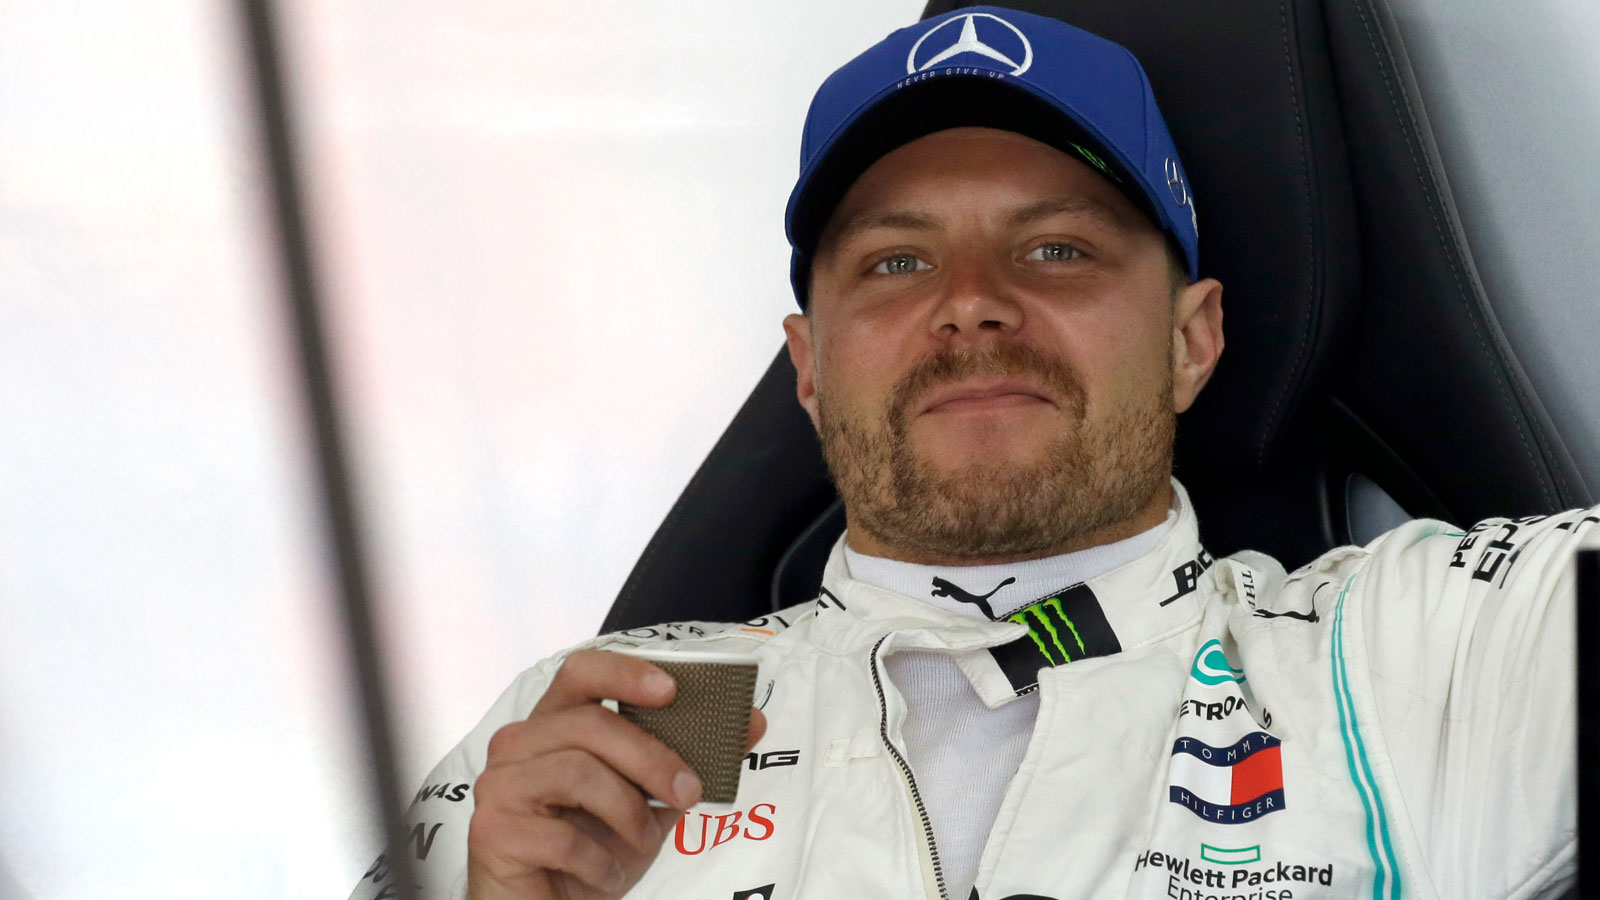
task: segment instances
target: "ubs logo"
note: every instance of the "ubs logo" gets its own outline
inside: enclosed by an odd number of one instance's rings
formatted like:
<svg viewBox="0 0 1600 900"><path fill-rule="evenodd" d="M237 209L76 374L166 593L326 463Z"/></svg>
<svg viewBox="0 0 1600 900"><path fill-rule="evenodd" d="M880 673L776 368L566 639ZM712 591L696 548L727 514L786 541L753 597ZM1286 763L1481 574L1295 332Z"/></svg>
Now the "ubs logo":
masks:
<svg viewBox="0 0 1600 900"><path fill-rule="evenodd" d="M969 13L948 19L923 34L912 47L907 59L907 74L916 74L965 53L974 53L1011 68L1010 75L1020 75L1031 67L1033 56L1031 44L1021 30L1011 23L991 13ZM944 43L949 37L950 25L961 22L959 33L953 43ZM985 22L982 38L977 24L980 19ZM937 34L939 39L930 41Z"/></svg>
<svg viewBox="0 0 1600 900"><path fill-rule="evenodd" d="M775 829L776 805L771 803L758 803L746 810L735 810L727 814L685 813L677 823L674 835L675 850L682 855L697 855L724 843L738 839L764 841L771 837ZM699 822L691 823L697 817Z"/></svg>

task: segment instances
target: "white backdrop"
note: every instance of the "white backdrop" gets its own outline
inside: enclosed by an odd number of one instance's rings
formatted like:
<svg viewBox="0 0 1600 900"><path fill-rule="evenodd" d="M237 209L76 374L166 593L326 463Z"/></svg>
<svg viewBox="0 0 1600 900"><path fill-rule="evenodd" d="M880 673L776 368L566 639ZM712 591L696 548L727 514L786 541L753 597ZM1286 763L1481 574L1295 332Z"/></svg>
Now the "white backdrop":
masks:
<svg viewBox="0 0 1600 900"><path fill-rule="evenodd" d="M775 4L739 2L383 3L298 0L287 12L337 346L371 528L405 754L401 779L409 792L523 666L593 633L644 543L776 349L790 301L781 220L809 94L833 66L919 13L921 2ZM339 622L331 605L293 372L277 297L242 62L229 3L8 0L0 12L0 698L0 897L344 897L379 848Z"/></svg>
<svg viewBox="0 0 1600 900"><path fill-rule="evenodd" d="M781 218L809 94L837 63L920 12L918 0L809 2L366 3L296 0L288 20L338 353L370 527L404 749L402 784L410 790L522 667L593 632L644 543L779 345L778 319L791 308ZM344 897L378 849L339 622L330 601L292 367L272 274L260 178L230 3L7 1L0 8L0 795L0 897ZM1473 96L1507 97L1516 70L1449 62L1450 80L1423 86L1472 122ZM1574 0L1545 0L1553 14L1525 19L1562 22L1569 53L1540 52L1541 60L1583 60L1600 14ZM1451 160L1485 175L1519 131L1509 124ZM1408 27L1436 22L1449 0L1411 0ZM1502 34L1517 29L1481 3L1464 8ZM1426 59L1449 59L1445 38L1420 44ZM1595 72L1576 66L1592 101ZM1559 196L1556 180L1523 187Z"/></svg>
<svg viewBox="0 0 1600 900"><path fill-rule="evenodd" d="M792 309L781 215L797 166L799 129L813 89L837 64L920 12L921 2L791 4L622 2L520 5L483 0L457 5L375 10L353 4L309 3L302 6L305 96L312 99L323 215L336 259L342 330L367 472L408 763L401 780L411 786L459 739L518 670L593 633L645 543L781 343L780 317Z"/></svg>

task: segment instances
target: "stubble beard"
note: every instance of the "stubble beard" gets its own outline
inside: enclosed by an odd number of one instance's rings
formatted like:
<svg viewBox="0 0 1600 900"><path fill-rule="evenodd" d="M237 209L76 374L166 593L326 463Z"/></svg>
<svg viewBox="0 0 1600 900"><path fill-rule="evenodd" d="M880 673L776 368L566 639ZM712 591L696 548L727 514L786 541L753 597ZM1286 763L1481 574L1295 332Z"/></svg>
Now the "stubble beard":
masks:
<svg viewBox="0 0 1600 900"><path fill-rule="evenodd" d="M1115 410L1104 423L1086 424L1086 393L1069 367L1030 345L998 341L977 352L949 349L909 371L895 386L884 411L843 409L818 380L819 430L824 456L855 528L863 529L908 560L976 562L1027 557L1065 546L1140 514L1166 485L1171 472L1175 421L1170 360L1148 394ZM1046 388L1071 421L1036 460L978 460L953 471L938 468L918 453L910 438L910 419L920 399L937 386L981 376L1029 377Z"/></svg>

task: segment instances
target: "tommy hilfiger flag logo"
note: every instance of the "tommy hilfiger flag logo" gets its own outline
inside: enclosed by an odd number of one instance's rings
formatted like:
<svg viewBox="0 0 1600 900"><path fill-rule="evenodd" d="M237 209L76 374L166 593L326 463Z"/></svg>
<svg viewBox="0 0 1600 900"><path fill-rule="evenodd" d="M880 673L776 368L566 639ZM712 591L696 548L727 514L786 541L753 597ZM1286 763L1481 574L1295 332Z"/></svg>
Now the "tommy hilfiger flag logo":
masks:
<svg viewBox="0 0 1600 900"><path fill-rule="evenodd" d="M1233 745L1219 748L1190 737L1178 737L1172 752L1169 783L1169 800L1187 808L1205 820L1222 824L1242 824L1284 808L1284 799L1280 739L1261 730L1246 736Z"/></svg>

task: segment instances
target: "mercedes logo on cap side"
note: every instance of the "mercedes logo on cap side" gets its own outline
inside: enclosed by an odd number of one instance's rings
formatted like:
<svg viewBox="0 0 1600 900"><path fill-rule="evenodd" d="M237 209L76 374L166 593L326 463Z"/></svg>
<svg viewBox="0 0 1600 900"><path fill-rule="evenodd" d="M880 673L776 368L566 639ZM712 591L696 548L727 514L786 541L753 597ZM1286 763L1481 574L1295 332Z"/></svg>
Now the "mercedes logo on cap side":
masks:
<svg viewBox="0 0 1600 900"><path fill-rule="evenodd" d="M1164 170L1167 185L1175 203L1180 207L1188 205L1190 199L1187 185L1175 159L1168 157L1164 161Z"/></svg>
<svg viewBox="0 0 1600 900"><path fill-rule="evenodd" d="M1190 216L1192 229L1198 232L1196 211L1193 198L1186 180L1176 160L1168 156L1164 161L1164 170L1168 189L1178 207L1188 209Z"/></svg>
<svg viewBox="0 0 1600 900"><path fill-rule="evenodd" d="M946 20L923 34L912 47L907 59L907 74L915 74L945 62L960 54L975 53L1011 67L1010 76L1020 75L1030 68L1033 58L1031 44L1021 30L1011 23L991 13L970 13ZM956 41L918 64L918 53L928 39L959 20L962 24ZM993 38L999 38L1002 44L1009 45L1020 42L1019 46L1005 46L1009 54L980 39L976 22L980 18L1000 23L1016 37L1014 42L1005 33L991 27L984 29Z"/></svg>

